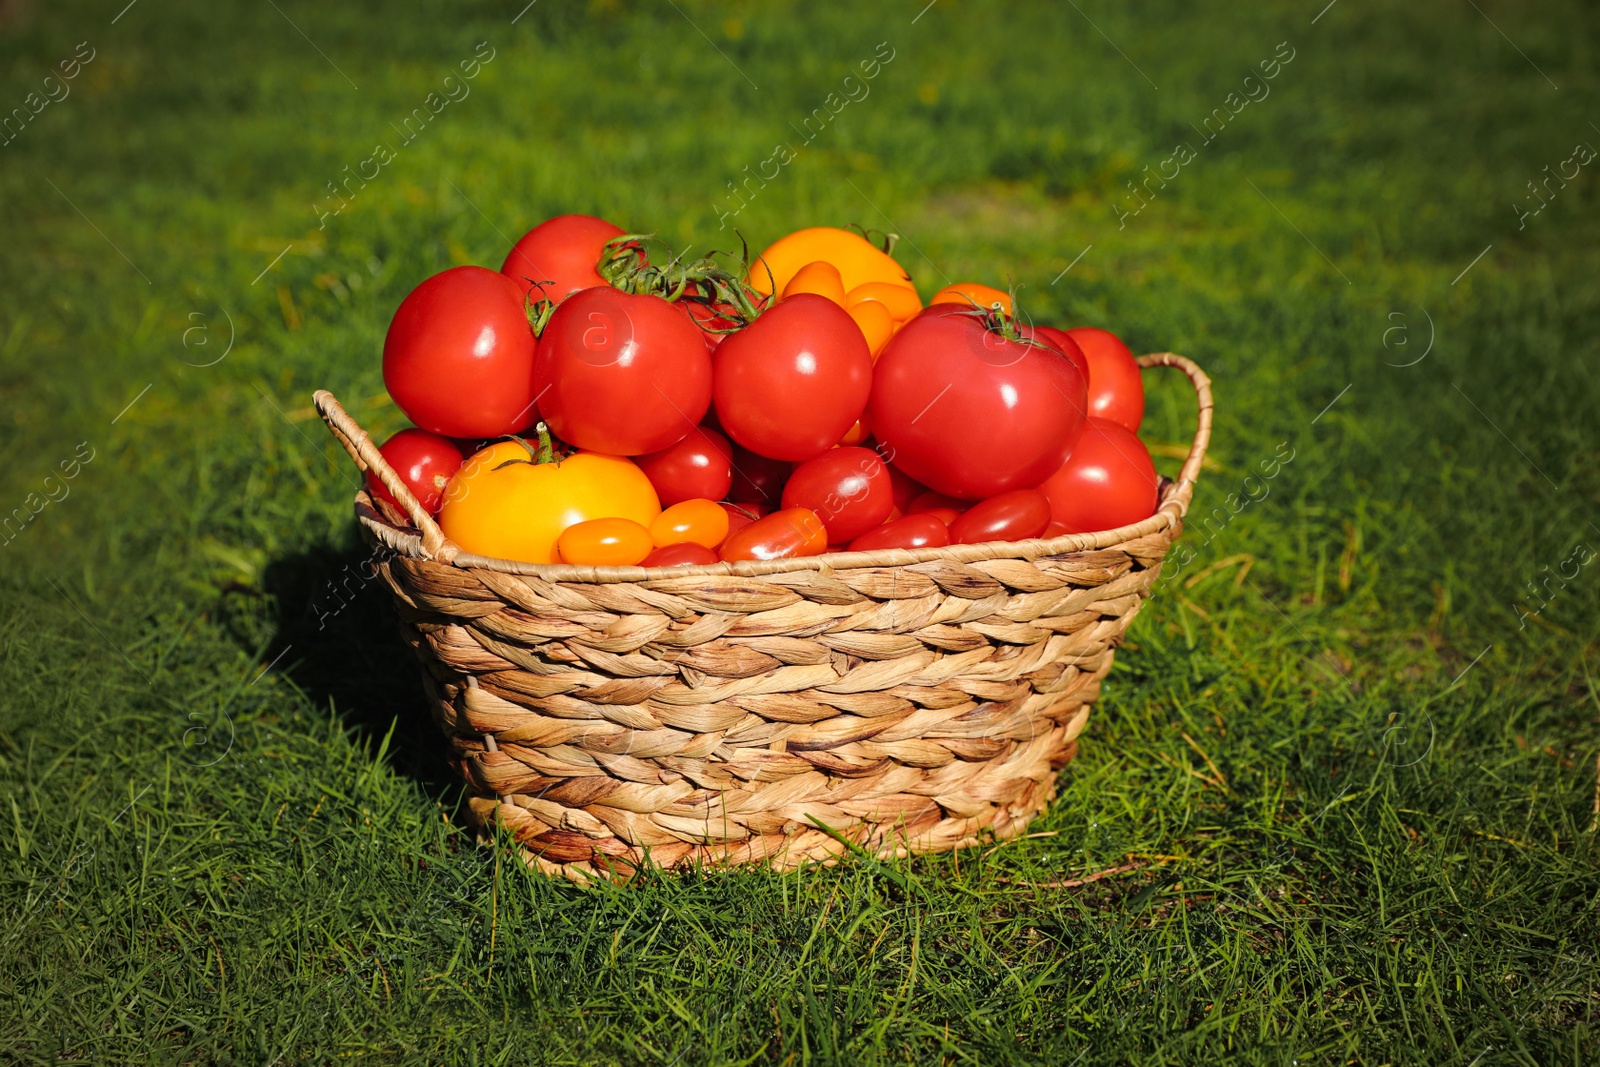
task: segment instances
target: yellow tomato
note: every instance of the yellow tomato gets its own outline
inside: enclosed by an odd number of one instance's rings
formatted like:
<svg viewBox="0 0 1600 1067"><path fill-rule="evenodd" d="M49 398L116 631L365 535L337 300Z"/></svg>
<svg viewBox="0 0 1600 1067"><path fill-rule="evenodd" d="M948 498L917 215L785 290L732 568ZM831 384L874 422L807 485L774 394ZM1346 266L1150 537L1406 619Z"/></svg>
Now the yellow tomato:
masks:
<svg viewBox="0 0 1600 1067"><path fill-rule="evenodd" d="M850 231L829 227L813 227L794 232L780 239L765 250L752 265L748 280L750 285L762 294L783 293L790 280L806 265L819 261L830 263L839 271L845 292L870 282L882 282L907 287L912 286L909 277L897 261L860 235Z"/></svg>
<svg viewBox="0 0 1600 1067"><path fill-rule="evenodd" d="M875 301L884 304L893 319L897 324L908 320L921 310L922 304L916 291L908 286L878 282L868 282L847 291L844 303L848 309L864 301Z"/></svg>
<svg viewBox="0 0 1600 1067"><path fill-rule="evenodd" d="M869 351L875 360L894 332L894 322L885 304L875 300L864 300L848 308L847 312L861 330L867 342Z"/></svg>
<svg viewBox="0 0 1600 1067"><path fill-rule="evenodd" d="M532 464L527 449L513 440L491 445L471 457L449 481L439 519L443 532L463 550L484 556L541 564L557 562L556 541L568 526L596 518L619 517L647 526L660 511L658 496L648 479L630 459L598 453L579 453L555 463Z"/></svg>
<svg viewBox="0 0 1600 1067"><path fill-rule="evenodd" d="M608 517L580 522L566 528L557 539L558 555L563 563L599 566L631 566L640 563L654 548L649 530L631 519Z"/></svg>
<svg viewBox="0 0 1600 1067"><path fill-rule="evenodd" d="M932 298L930 305L944 303L956 303L968 306L975 305L986 310L998 302L1007 314L1011 314L1013 310L1012 300L1009 293L982 284L969 282L954 284L943 289Z"/></svg>
<svg viewBox="0 0 1600 1067"><path fill-rule="evenodd" d="M827 261L818 261L806 265L796 272L783 289L784 298L800 293L811 293L823 296L844 308L846 301L846 295L839 270Z"/></svg>
<svg viewBox="0 0 1600 1067"><path fill-rule="evenodd" d="M715 547L725 539L729 531L729 513L721 504L707 499L689 499L667 508L652 522L649 532L655 547L660 548L679 543L693 543L709 549Z"/></svg>

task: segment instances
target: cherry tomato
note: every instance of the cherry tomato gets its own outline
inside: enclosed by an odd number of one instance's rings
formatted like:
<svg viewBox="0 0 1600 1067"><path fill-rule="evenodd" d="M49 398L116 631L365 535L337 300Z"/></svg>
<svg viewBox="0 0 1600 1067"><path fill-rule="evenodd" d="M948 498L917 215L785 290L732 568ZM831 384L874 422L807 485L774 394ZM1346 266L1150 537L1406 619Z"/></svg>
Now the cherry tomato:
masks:
<svg viewBox="0 0 1600 1067"><path fill-rule="evenodd" d="M723 501L719 506L727 513L729 521L729 535L752 523L770 511L762 505L755 503L737 504Z"/></svg>
<svg viewBox="0 0 1600 1067"><path fill-rule="evenodd" d="M622 517L647 527L661 509L650 481L628 458L581 452L556 462L534 463L520 442L499 442L471 457L448 483L438 521L445 534L465 551L497 558L540 564L556 562L556 539L568 526L594 518Z"/></svg>
<svg viewBox="0 0 1600 1067"><path fill-rule="evenodd" d="M771 559L818 555L827 550L828 544L825 528L816 513L802 506L777 511L757 520L729 535L720 547L719 556L724 561L748 559Z"/></svg>
<svg viewBox="0 0 1600 1067"><path fill-rule="evenodd" d="M895 505L906 515L912 512L911 504L914 499L928 490L891 463L887 464L891 479Z"/></svg>
<svg viewBox="0 0 1600 1067"><path fill-rule="evenodd" d="M983 499L1014 488L1037 485L1065 460L1083 429L1087 386L1077 366L1054 349L1007 337L1007 323L975 310L937 304L919 314L893 336L876 363L869 413L874 432L885 454L908 474L933 489L964 499Z"/></svg>
<svg viewBox="0 0 1600 1067"><path fill-rule="evenodd" d="M1088 380L1090 371L1089 361L1080 347L1066 331L1046 326L1019 326L1019 331L1022 335L1031 337L1044 343L1053 345L1071 360Z"/></svg>
<svg viewBox="0 0 1600 1067"><path fill-rule="evenodd" d="M1091 327L1080 327L1066 332L1077 344L1086 358L1088 366L1088 411L1091 416L1111 420L1136 433L1141 425L1145 403L1145 396L1141 371L1132 353L1122 341L1109 331Z"/></svg>
<svg viewBox="0 0 1600 1067"><path fill-rule="evenodd" d="M520 293L532 291L535 299L544 298L558 302L574 291L607 284L596 270L606 243L626 232L607 221L587 215L563 215L549 219L535 227L520 239L508 255L500 271L516 282Z"/></svg>
<svg viewBox="0 0 1600 1067"><path fill-rule="evenodd" d="M738 503L757 503L766 505L770 509L779 503L784 485L793 466L785 461L766 458L735 444L731 462L733 470L732 485L727 498Z"/></svg>
<svg viewBox="0 0 1600 1067"><path fill-rule="evenodd" d="M954 510L959 513L970 505L971 501L959 499L933 490L924 490L912 498L905 510L908 515L942 509Z"/></svg>
<svg viewBox="0 0 1600 1067"><path fill-rule="evenodd" d="M641 561L641 566L652 567L667 567L694 566L717 563L719 561L716 553L710 549L691 542L681 542L656 549Z"/></svg>
<svg viewBox="0 0 1600 1067"><path fill-rule="evenodd" d="M1134 433L1121 424L1107 419L1090 418L1083 436L1063 466L1038 487L1050 500L1053 533L1087 533L1113 529L1149 518L1156 510L1160 482L1147 448Z"/></svg>
<svg viewBox="0 0 1600 1067"><path fill-rule="evenodd" d="M810 227L792 233L780 239L764 250L751 267L748 280L753 289L764 294L781 293L796 273L808 264L825 260L839 271L846 292L868 282L881 282L911 288L910 280L903 267L890 256L857 233L832 227Z"/></svg>
<svg viewBox="0 0 1600 1067"><path fill-rule="evenodd" d="M465 454L452 439L418 429L406 428L391 437L380 447L380 453L429 515L436 515L443 502L446 484L464 462ZM369 471L366 478L369 494L376 499L386 500L403 513L404 509L379 481L374 473Z"/></svg>
<svg viewBox="0 0 1600 1067"><path fill-rule="evenodd" d="M826 528L829 543L846 543L884 522L893 505L893 490L886 466L875 452L861 447L834 448L797 467L784 487L782 499L783 508L808 508L815 512Z"/></svg>
<svg viewBox="0 0 1600 1067"><path fill-rule="evenodd" d="M827 261L817 261L806 265L796 272L784 288L782 296L786 298L801 293L811 293L822 296L844 308L846 300L846 295L839 270Z"/></svg>
<svg viewBox="0 0 1600 1067"><path fill-rule="evenodd" d="M719 500L728 495L732 482L732 447L724 436L714 429L698 425L681 441L662 450L637 457L636 462L650 479L664 507L699 498Z"/></svg>
<svg viewBox="0 0 1600 1067"><path fill-rule="evenodd" d="M975 504L950 524L949 530L952 543L970 544L994 541L1017 541L1037 537L1044 533L1051 520L1051 502L1044 493L1036 489L1020 489L1002 493Z"/></svg>
<svg viewBox="0 0 1600 1067"><path fill-rule="evenodd" d="M835 444L863 412L872 386L872 357L860 330L845 310L824 297L803 293L784 299L719 345L714 355L714 399L719 423L735 442L764 456L800 462L820 454Z"/></svg>
<svg viewBox="0 0 1600 1067"><path fill-rule="evenodd" d="M955 508L939 506L941 507L931 507L924 511L915 512L912 514L927 514L936 517L948 527L962 514L961 510Z"/></svg>
<svg viewBox="0 0 1600 1067"><path fill-rule="evenodd" d="M384 344L383 377L388 393L411 421L424 430L451 437L497 437L524 429L537 421L532 373L537 345L524 313L522 295L515 284L502 274L478 266L460 266L438 273L418 285L402 302L391 321Z"/></svg>
<svg viewBox="0 0 1600 1067"><path fill-rule="evenodd" d="M631 519L606 517L580 522L566 528L557 539L557 550L562 563L601 566L632 566L644 560L654 549L650 531Z"/></svg>
<svg viewBox="0 0 1600 1067"><path fill-rule="evenodd" d="M895 332L895 323L886 305L876 300L865 300L848 308L848 313L861 331L871 353L875 358Z"/></svg>
<svg viewBox="0 0 1600 1067"><path fill-rule="evenodd" d="M556 307L541 337L532 375L541 413L553 432L583 449L622 455L638 455L660 451L686 438L705 414L711 398L711 359L700 333L680 308L660 297L596 286L570 295Z"/></svg>
<svg viewBox="0 0 1600 1067"><path fill-rule="evenodd" d="M1013 312L1012 298L1009 293L978 283L967 282L951 285L939 291L930 301L930 305L950 303L968 307L976 306L980 308L987 309L997 302L1008 315Z"/></svg>
<svg viewBox="0 0 1600 1067"><path fill-rule="evenodd" d="M717 546L727 537L730 528L729 513L719 504L708 499L693 499L678 503L664 510L650 524L649 532L655 547L659 548L678 543L692 542L709 549Z"/></svg>
<svg viewBox="0 0 1600 1067"><path fill-rule="evenodd" d="M850 551L860 551L890 548L904 548L943 547L951 542L950 531L946 524L936 515L924 513L909 515L887 523L863 534L849 544Z"/></svg>
<svg viewBox="0 0 1600 1067"><path fill-rule="evenodd" d="M867 282L848 291L845 295L845 306L849 309L864 301L874 301L884 304L894 322L899 323L909 320L923 308L920 299L914 288L905 285L880 282Z"/></svg>

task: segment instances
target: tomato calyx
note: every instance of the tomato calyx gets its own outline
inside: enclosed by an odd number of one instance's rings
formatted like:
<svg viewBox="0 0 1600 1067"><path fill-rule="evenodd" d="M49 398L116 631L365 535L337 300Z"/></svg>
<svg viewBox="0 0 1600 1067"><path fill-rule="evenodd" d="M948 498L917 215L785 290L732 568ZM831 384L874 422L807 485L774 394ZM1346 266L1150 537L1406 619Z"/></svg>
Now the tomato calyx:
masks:
<svg viewBox="0 0 1600 1067"><path fill-rule="evenodd" d="M628 294L657 296L669 302L699 305L705 312L694 316L701 329L709 333L726 334L742 328L757 316L761 308L761 296L743 283L742 275L719 265L716 252L685 262L681 253L670 258L664 265L656 265L643 250L645 241L657 241L654 234L626 234L609 241L595 269L610 286ZM718 318L731 324L721 327L710 324ZM663 251L670 255L671 250L663 245Z"/></svg>
<svg viewBox="0 0 1600 1067"><path fill-rule="evenodd" d="M1025 334L1017 327L1018 311L1007 312L1002 305L997 301L985 307L968 298L969 306L950 313L978 319L985 330L1007 341L1052 352L1057 350L1035 338ZM1018 308L1014 287L1011 292L1013 309Z"/></svg>
<svg viewBox="0 0 1600 1067"><path fill-rule="evenodd" d="M514 434L505 435L504 439L514 441L528 452L529 459L513 458L499 463L493 469L497 471L509 466L521 464L534 465L553 464L559 467L564 456L556 448L552 437L545 422L541 421L535 426L538 442L537 447L521 436Z"/></svg>
<svg viewBox="0 0 1600 1067"><path fill-rule="evenodd" d="M857 232L866 240L882 250L887 255L892 255L901 235L891 232L866 228L857 222L852 222L846 227ZM873 240L875 234L880 240Z"/></svg>

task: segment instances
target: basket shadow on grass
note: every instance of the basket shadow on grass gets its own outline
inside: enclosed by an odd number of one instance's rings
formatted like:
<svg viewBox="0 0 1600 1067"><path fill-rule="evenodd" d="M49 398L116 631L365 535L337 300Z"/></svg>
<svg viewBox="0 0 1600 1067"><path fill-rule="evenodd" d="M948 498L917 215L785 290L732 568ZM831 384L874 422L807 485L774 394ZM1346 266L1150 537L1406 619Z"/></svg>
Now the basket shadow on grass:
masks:
<svg viewBox="0 0 1600 1067"><path fill-rule="evenodd" d="M269 656L287 652L277 668L318 707L330 707L373 753L392 731L386 757L392 769L413 780L455 820L465 802L462 781L446 759L447 744L429 712L418 661L401 639L387 584L373 573L374 554L360 549L327 546L275 560L266 567L262 586L276 608Z"/></svg>

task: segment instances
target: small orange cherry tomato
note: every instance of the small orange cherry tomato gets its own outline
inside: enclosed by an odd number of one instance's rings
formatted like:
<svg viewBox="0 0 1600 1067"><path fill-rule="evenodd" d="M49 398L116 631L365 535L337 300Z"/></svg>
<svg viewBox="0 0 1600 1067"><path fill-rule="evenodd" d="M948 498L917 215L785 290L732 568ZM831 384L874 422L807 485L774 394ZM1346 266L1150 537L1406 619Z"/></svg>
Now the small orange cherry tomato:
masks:
<svg viewBox="0 0 1600 1067"><path fill-rule="evenodd" d="M1008 315L1012 313L1013 306L1010 294L982 284L968 282L948 286L933 297L929 304L956 303L970 306L975 303L979 308L987 309L997 301Z"/></svg>
<svg viewBox="0 0 1600 1067"><path fill-rule="evenodd" d="M801 293L811 293L823 296L842 307L846 304L846 294L838 268L826 261L816 261L803 266L784 287L782 295L786 298Z"/></svg>
<svg viewBox="0 0 1600 1067"><path fill-rule="evenodd" d="M848 313L862 331L870 352L875 359L894 332L894 322L886 305L875 300L866 300L847 308Z"/></svg>
<svg viewBox="0 0 1600 1067"><path fill-rule="evenodd" d="M867 414L864 412L837 444L845 447L861 445L871 434L871 429Z"/></svg>
<svg viewBox="0 0 1600 1067"><path fill-rule="evenodd" d="M642 561L642 566L651 567L671 567L705 565L718 562L717 554L710 549L691 542L681 542L656 549Z"/></svg>
<svg viewBox="0 0 1600 1067"><path fill-rule="evenodd" d="M631 519L611 517L588 520L568 527L557 537L556 548L563 563L599 566L631 566L639 563L647 557L654 547L649 530Z"/></svg>
<svg viewBox="0 0 1600 1067"><path fill-rule="evenodd" d="M748 524L729 536L718 551L723 561L753 559L763 560L818 555L828 549L826 530L816 512L804 507L794 507L780 510Z"/></svg>
<svg viewBox="0 0 1600 1067"><path fill-rule="evenodd" d="M660 548L679 543L694 543L708 549L716 547L728 536L730 523L729 514L719 503L705 499L691 499L676 504L666 509L651 522L649 532L655 548Z"/></svg>
<svg viewBox="0 0 1600 1067"><path fill-rule="evenodd" d="M895 322L900 323L909 319L922 309L921 301L915 289L909 286L882 282L868 282L849 290L845 296L845 307L849 309L864 301L875 301L884 304Z"/></svg>

